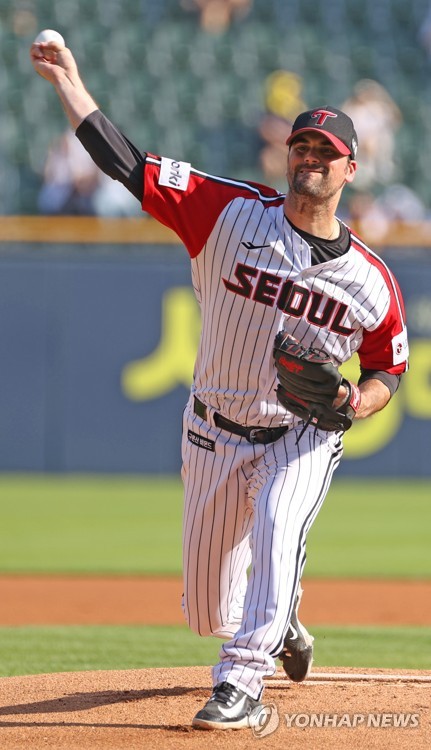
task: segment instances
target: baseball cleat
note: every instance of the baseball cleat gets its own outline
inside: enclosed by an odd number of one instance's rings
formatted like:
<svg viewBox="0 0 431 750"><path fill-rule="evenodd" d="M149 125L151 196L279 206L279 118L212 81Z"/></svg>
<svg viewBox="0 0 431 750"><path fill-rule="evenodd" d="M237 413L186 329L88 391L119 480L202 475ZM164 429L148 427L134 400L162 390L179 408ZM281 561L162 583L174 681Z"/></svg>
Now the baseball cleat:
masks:
<svg viewBox="0 0 431 750"><path fill-rule="evenodd" d="M238 729L258 726L260 717L265 708L259 701L252 698L240 689L227 682L222 682L215 686L211 697L203 708L196 715L192 721L192 726L203 729Z"/></svg>
<svg viewBox="0 0 431 750"><path fill-rule="evenodd" d="M297 614L301 596L298 596L296 606L291 618L288 630L284 639L283 649L278 657L282 662L285 673L293 682L301 682L307 678L311 670L313 659L313 647L314 637L310 635L306 629L299 620Z"/></svg>

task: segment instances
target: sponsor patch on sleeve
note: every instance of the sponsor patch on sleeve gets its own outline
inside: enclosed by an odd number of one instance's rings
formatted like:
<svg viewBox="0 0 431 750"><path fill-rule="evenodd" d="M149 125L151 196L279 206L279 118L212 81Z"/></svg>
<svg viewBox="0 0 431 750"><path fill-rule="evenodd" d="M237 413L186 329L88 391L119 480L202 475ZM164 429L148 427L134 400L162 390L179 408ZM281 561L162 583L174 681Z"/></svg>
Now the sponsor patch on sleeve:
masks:
<svg viewBox="0 0 431 750"><path fill-rule="evenodd" d="M405 327L402 332L392 338L393 364L396 365L404 362L408 359L409 351L407 335L407 331Z"/></svg>
<svg viewBox="0 0 431 750"><path fill-rule="evenodd" d="M173 188L178 190L185 191L188 186L191 168L191 164L164 157L162 157L159 178L159 185Z"/></svg>

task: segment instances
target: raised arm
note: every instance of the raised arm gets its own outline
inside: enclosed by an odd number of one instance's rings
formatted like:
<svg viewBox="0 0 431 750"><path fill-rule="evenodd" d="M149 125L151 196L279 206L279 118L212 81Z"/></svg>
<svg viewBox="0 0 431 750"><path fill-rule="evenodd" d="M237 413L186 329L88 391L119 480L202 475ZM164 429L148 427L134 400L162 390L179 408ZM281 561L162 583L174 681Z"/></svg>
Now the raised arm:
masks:
<svg viewBox="0 0 431 750"><path fill-rule="evenodd" d="M141 203L143 196L143 168L146 154L135 147L100 110L92 97L86 89L80 77L76 63L70 50L54 42L48 43L34 43L29 51L33 66L39 74L53 85L62 103L70 125L83 145L99 168L113 179L120 181Z"/></svg>
<svg viewBox="0 0 431 750"><path fill-rule="evenodd" d="M83 120L91 113L98 109L97 104L86 89L79 75L78 69L72 53L67 47L63 47L57 42L33 43L30 50L31 61L36 72L53 85L61 101L71 126L75 131Z"/></svg>

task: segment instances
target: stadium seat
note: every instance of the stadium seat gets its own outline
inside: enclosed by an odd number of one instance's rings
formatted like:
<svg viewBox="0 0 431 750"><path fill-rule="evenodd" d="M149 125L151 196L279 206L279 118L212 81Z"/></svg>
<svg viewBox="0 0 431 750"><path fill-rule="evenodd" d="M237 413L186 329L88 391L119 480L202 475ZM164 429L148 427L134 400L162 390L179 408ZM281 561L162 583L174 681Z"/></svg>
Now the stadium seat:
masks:
<svg viewBox="0 0 431 750"><path fill-rule="evenodd" d="M200 25L199 11L189 12L179 0L75 0L42 0L27 4L38 28L58 27L73 50L86 83L104 110L140 145L147 140L153 150L185 153L189 159L197 155L200 167L214 172L214 167L244 173L258 170L256 151L256 130L264 105L264 87L267 76L276 69L291 71L304 80L303 98L311 107L324 101L344 101L359 78L372 77L388 89L402 111L405 125L399 131L399 147L404 179L427 203L431 203L431 182L416 144L428 139L428 110L421 102L430 100L429 59L418 38L429 9L428 0L253 0L249 14L220 34L207 34ZM12 171L39 170L50 141L65 127L64 114L53 90L29 73L27 50L32 38L17 35L6 17L0 25L0 91L6 114L0 113L0 154ZM20 189L9 198L18 214L23 203ZM35 183L29 182L26 200L27 204ZM44 120L44 128L34 128L34 121ZM16 187L20 179L10 181Z"/></svg>

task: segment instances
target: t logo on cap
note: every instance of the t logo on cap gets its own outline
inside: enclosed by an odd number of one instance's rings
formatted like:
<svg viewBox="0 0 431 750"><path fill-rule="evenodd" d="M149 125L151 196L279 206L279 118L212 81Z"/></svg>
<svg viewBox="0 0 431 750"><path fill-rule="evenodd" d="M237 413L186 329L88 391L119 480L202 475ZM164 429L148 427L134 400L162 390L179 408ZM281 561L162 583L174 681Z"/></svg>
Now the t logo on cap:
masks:
<svg viewBox="0 0 431 750"><path fill-rule="evenodd" d="M327 110L320 109L315 111L311 114L312 119L313 118L317 118L317 125L322 126L325 122L328 117L336 118L337 114L334 113Z"/></svg>

